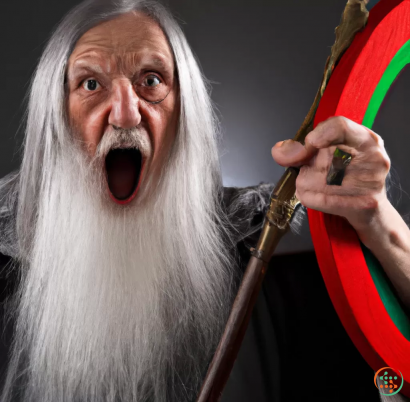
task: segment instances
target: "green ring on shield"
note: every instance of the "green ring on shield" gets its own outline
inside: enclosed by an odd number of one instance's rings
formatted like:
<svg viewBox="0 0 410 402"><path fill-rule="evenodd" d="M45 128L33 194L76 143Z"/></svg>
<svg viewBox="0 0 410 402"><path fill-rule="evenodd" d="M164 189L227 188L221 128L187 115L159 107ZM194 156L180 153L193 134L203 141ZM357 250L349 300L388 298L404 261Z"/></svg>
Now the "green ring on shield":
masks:
<svg viewBox="0 0 410 402"><path fill-rule="evenodd" d="M346 168L351 163L352 155L337 148L334 153L331 166L328 173L326 181L328 185L336 185L341 186L345 173Z"/></svg>

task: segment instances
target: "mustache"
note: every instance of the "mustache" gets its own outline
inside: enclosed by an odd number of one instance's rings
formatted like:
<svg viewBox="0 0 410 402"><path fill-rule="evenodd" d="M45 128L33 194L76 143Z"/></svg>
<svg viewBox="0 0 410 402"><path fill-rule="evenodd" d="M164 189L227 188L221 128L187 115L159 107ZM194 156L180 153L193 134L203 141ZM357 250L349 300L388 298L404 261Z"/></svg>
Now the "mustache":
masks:
<svg viewBox="0 0 410 402"><path fill-rule="evenodd" d="M139 150L144 158L151 156L152 148L148 133L145 129L138 127L134 127L129 129L115 128L110 127L104 134L100 142L97 147L95 155L95 159L104 159L110 150L120 148L135 148Z"/></svg>

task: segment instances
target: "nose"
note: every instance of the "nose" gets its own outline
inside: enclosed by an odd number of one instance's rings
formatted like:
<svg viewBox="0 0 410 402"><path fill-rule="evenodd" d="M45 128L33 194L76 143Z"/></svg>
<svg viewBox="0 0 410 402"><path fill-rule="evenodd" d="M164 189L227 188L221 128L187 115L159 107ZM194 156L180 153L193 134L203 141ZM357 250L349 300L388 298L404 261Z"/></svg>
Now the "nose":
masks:
<svg viewBox="0 0 410 402"><path fill-rule="evenodd" d="M113 83L111 102L111 109L109 115L108 123L111 125L126 129L132 128L138 126L141 121L141 115L139 110L140 100L135 92L131 83L126 80L120 80Z"/></svg>

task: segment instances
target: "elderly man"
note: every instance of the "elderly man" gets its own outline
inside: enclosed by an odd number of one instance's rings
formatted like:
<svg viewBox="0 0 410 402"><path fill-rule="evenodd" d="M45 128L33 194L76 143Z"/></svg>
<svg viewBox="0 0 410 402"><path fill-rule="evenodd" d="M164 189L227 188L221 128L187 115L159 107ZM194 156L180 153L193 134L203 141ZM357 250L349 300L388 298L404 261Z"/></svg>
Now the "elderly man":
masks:
<svg viewBox="0 0 410 402"><path fill-rule="evenodd" d="M23 163L19 172L6 177L1 184L1 252L11 272L8 294L13 296L7 307L11 323L13 343L3 380L2 401L46 402L75 401L194 401L224 326L243 262L237 245L261 226L253 218L264 210L270 186L242 190L222 188L216 143L218 129L202 74L180 29L168 12L155 2L92 0L80 4L67 15L52 36L39 63L30 92ZM404 303L409 303L410 259L410 231L387 200L384 184L390 165L380 136L342 117L327 120L308 136L305 146L288 141L276 145L271 152L279 165L302 166L296 191L303 205L346 217L384 266ZM336 144L354 156L341 188L327 187L325 179ZM275 364L275 356L264 357Z"/></svg>

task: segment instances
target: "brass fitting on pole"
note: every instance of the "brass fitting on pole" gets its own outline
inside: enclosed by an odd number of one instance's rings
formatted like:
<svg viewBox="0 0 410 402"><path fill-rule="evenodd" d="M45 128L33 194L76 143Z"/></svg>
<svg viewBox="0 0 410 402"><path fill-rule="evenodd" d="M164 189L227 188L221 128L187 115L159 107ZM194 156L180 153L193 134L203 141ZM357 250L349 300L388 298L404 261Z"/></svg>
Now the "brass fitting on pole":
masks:
<svg viewBox="0 0 410 402"><path fill-rule="evenodd" d="M300 203L295 194L296 189L295 185L298 172L298 168L288 168L272 192L268 211L266 215L260 238L256 246L252 251L253 256L265 262L269 262L278 243L282 237L289 229L290 222L296 208Z"/></svg>

